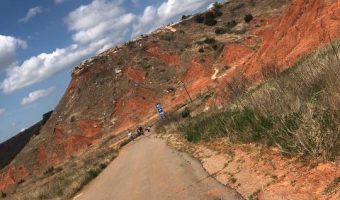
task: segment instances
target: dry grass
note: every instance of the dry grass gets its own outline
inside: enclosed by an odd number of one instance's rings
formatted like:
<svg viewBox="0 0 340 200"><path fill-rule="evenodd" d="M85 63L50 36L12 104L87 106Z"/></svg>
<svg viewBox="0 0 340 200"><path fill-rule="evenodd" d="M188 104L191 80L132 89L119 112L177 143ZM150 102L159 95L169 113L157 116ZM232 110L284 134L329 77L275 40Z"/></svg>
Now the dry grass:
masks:
<svg viewBox="0 0 340 200"><path fill-rule="evenodd" d="M108 164L117 156L117 152L112 149L105 148L94 150L97 152L89 152L77 158L73 158L72 162L68 162L63 165L58 167L50 168L43 173L42 172L42 176L37 179L25 182L22 186L17 188L17 192L9 197L12 199L19 200L30 200L35 199L39 200L50 199L62 200L71 198L79 191L88 183L98 175L101 171L105 169ZM27 191L32 191L28 193Z"/></svg>
<svg viewBox="0 0 340 200"><path fill-rule="evenodd" d="M228 136L233 142L256 142L271 146L278 146L283 153L293 155L305 155L316 159L327 160L339 160L340 144L340 111L340 84L338 80L340 76L340 42L336 42L331 45L312 54L302 59L289 69L279 73L273 65L264 66L263 73L269 80L249 90L249 83L243 76L239 76L228 83L226 89L230 99L234 102L226 111L218 113L209 113L189 120L179 126L179 130L184 133L185 137L190 141L196 142L202 140L208 140L214 138Z"/></svg>
<svg viewBox="0 0 340 200"><path fill-rule="evenodd" d="M337 190L336 189L336 188L340 189L339 188L338 186L340 182L340 177L337 177L333 179L332 182L330 182L324 190L323 193L325 194L329 194Z"/></svg>

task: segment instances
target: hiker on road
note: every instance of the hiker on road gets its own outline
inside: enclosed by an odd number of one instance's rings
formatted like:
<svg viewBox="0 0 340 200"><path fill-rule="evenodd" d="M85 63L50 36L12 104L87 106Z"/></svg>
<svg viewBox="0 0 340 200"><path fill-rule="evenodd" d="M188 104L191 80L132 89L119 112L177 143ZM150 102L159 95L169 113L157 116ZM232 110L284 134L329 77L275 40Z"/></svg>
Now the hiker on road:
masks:
<svg viewBox="0 0 340 200"><path fill-rule="evenodd" d="M140 136L140 135L144 135L144 132L142 127L138 127L137 131L137 135Z"/></svg>
<svg viewBox="0 0 340 200"><path fill-rule="evenodd" d="M149 126L147 126L145 130L148 132L151 132L151 127Z"/></svg>
<svg viewBox="0 0 340 200"><path fill-rule="evenodd" d="M130 130L128 133L128 139L133 140L134 140L134 135Z"/></svg>

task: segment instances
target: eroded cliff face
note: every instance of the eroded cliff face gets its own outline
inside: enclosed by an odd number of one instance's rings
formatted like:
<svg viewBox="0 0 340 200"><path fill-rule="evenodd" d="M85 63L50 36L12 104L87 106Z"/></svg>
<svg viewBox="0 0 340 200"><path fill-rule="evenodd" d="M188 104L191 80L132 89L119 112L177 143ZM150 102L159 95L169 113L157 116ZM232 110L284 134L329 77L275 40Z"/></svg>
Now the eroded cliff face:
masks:
<svg viewBox="0 0 340 200"><path fill-rule="evenodd" d="M223 91L227 81L241 72L255 82L262 79L261 70L264 65L274 64L281 70L286 68L295 63L298 59L319 47L327 44L340 36L340 2L336 0L303 0L281 1L259 0L254 7L247 1L232 1L221 9L223 16L218 19L218 24L212 27L196 23L194 17L172 26L162 29L122 46L111 49L85 61L75 68L72 74L72 80L63 97L39 135L33 138L30 142L8 167L2 170L0 177L0 192L30 175L35 175L48 168L68 161L72 156L76 156L85 151L90 147L100 143L102 137L109 134L117 135L138 125L150 123L158 118L154 105L158 102L162 103L166 111L170 111L188 102L187 94L181 85L180 80L185 83L190 95L194 98L211 89L215 89L215 95L209 100L208 105L218 105L224 101ZM215 27L234 19L238 24L234 31L229 34L215 35ZM248 13L253 13L254 19L249 23L244 23L243 16ZM208 42L206 38L213 38L216 40Z"/></svg>

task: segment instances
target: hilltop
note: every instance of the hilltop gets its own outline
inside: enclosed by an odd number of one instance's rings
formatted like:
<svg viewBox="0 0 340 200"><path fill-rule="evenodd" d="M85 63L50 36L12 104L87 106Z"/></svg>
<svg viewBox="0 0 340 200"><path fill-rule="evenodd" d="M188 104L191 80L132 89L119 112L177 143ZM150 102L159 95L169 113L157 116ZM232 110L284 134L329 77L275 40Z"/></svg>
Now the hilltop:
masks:
<svg viewBox="0 0 340 200"><path fill-rule="evenodd" d="M123 138L128 130L140 125L154 124L159 118L154 106L160 101L168 114L182 109L190 101L183 87L183 82L194 100L199 102L197 110L206 111L227 107L236 100L238 93L263 83L274 75L286 70L303 58L318 49L325 48L340 37L340 3L335 0L322 1L318 0L255 0L235 0L221 5L217 4L209 11L191 16L184 16L180 22L159 29L150 34L142 36L125 44L108 50L88 60L84 61L74 68L71 81L64 95L39 133L34 136L6 167L0 170L0 190L10 194L23 194L30 190L33 198L70 198L87 180L82 180L90 168L100 163L106 164L117 155L110 146ZM45 187L53 191L46 194L35 189ZM62 190L52 183L67 186L67 191ZM269 99L267 105L271 103Z"/></svg>

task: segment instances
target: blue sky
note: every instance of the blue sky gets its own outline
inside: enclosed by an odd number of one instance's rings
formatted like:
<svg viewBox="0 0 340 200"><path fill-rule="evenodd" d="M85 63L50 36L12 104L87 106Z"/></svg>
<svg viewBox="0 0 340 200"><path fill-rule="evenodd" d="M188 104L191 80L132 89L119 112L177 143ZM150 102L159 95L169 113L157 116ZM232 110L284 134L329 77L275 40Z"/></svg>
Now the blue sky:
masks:
<svg viewBox="0 0 340 200"><path fill-rule="evenodd" d="M204 10L215 1L211 0L23 0L0 0L0 119L0 143L40 120L43 113L53 109L63 94L70 80L70 73L73 67L82 61L118 44L142 34L148 33L158 27L178 20L184 14L189 14Z"/></svg>

